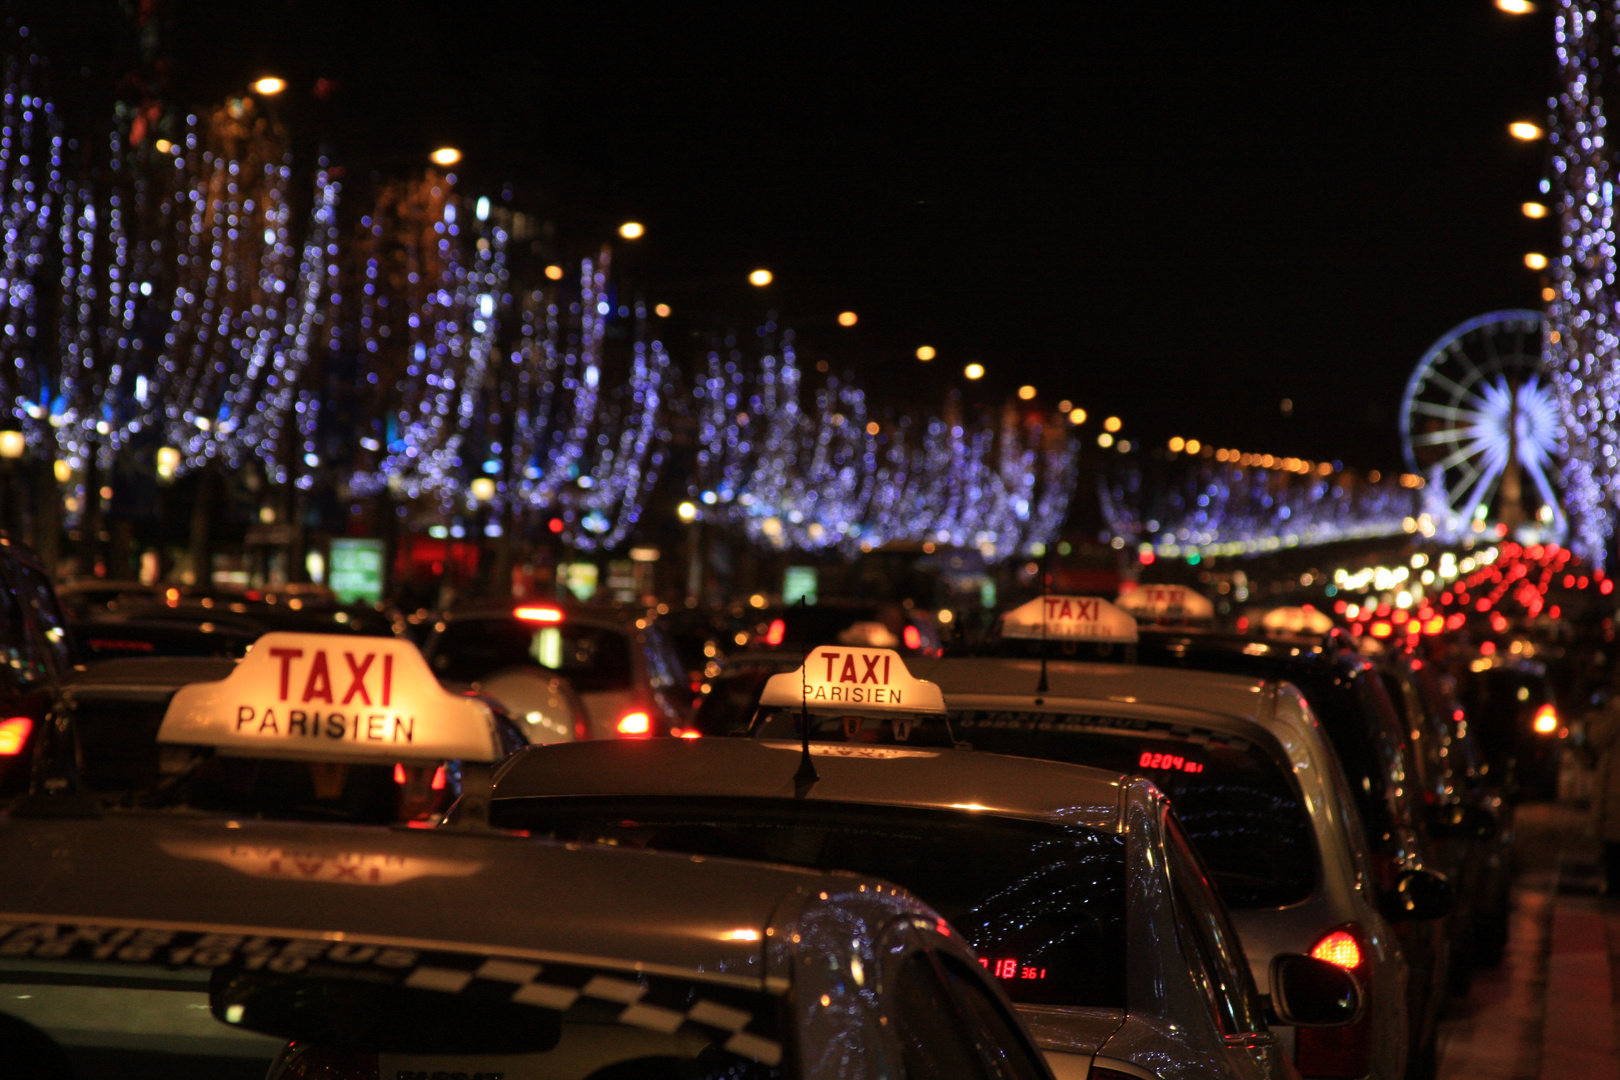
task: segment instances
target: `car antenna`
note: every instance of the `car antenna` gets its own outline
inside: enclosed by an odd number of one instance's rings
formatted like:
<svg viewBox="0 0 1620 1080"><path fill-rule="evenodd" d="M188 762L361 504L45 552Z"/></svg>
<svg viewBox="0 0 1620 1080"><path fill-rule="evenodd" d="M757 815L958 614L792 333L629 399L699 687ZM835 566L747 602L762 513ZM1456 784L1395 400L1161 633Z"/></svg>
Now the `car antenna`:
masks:
<svg viewBox="0 0 1620 1080"><path fill-rule="evenodd" d="M1046 569L1046 559L1044 553L1040 568L1041 580L1041 609L1042 613L1041 628L1040 673L1036 691L1036 695L1046 695L1049 691L1047 667L1048 659L1048 637L1047 633L1048 605L1047 599L1049 578Z"/></svg>
<svg viewBox="0 0 1620 1080"><path fill-rule="evenodd" d="M801 647L801 706L800 727L802 742L801 758L794 779L796 797L802 799L819 779L810 748L810 715L808 709L808 636L809 619L804 617L801 621L800 643ZM801 594L797 603L807 616L807 595Z"/></svg>

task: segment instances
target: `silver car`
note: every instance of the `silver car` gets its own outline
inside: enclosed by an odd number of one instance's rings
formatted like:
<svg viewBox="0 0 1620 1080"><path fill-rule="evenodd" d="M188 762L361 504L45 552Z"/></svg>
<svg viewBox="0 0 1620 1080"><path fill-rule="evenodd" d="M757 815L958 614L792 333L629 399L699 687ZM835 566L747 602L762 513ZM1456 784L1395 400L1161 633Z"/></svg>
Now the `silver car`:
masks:
<svg viewBox="0 0 1620 1080"><path fill-rule="evenodd" d="M769 740L709 739L577 744L530 749L510 758L497 775L491 806L492 824L560 840L755 859L884 876L915 892L946 916L977 950L980 962L1014 1000L1059 1077L1253 1078L1294 1076L1268 1025L1285 1016L1349 1022L1359 1010L1359 993L1343 972L1302 957L1272 959L1285 984L1269 1007L1256 991L1237 939L1195 855L1152 783L1086 768L918 745L855 743L834 746ZM1324 988L1330 1001L1312 1011L1311 993Z"/></svg>
<svg viewBox="0 0 1620 1080"><path fill-rule="evenodd" d="M1289 683L1241 676L1079 661L1002 658L950 658L915 662L916 673L937 683L947 699L953 736L978 750L1088 764L1148 776L1163 789L1211 871L1234 920L1261 991L1268 990L1270 961L1279 954L1307 953L1340 965L1357 977L1367 998L1367 1014L1354 1026L1289 1032L1290 1054L1303 1075L1400 1078L1408 1061L1407 971L1397 937L1381 903L1353 797L1329 742L1301 693Z"/></svg>

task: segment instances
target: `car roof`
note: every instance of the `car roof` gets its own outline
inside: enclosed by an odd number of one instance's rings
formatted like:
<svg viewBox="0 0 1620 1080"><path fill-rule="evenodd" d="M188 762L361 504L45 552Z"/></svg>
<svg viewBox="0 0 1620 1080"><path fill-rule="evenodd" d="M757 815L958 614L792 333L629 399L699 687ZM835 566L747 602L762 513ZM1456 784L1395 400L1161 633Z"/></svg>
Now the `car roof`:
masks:
<svg viewBox="0 0 1620 1080"><path fill-rule="evenodd" d="M867 879L757 863L547 842L502 833L236 821L157 814L127 814L97 820L0 818L0 922L143 923L162 929L209 927L224 933L306 936L405 947L497 952L556 962L590 962L771 989L763 969L767 931L799 899L852 890ZM894 902L932 916L921 903L901 895Z"/></svg>
<svg viewBox="0 0 1620 1080"><path fill-rule="evenodd" d="M494 799L546 796L607 796L790 799L941 809L969 809L1001 817L1070 823L1110 831L1120 830L1122 776L1105 770L1050 761L944 748L813 743L811 756L819 779L800 797L794 783L802 752L799 743L739 738L590 741L524 749L508 759L497 774Z"/></svg>
<svg viewBox="0 0 1620 1080"><path fill-rule="evenodd" d="M1256 723L1263 721L1262 702L1267 680L1261 678L1165 667L1059 660L1046 663L1048 692L1036 694L1042 663L1036 659L951 657L911 661L908 666L915 676L936 683L946 697L947 707L956 709L976 699L1010 697L1028 699L1032 707L1038 697L1049 712L1058 700L1112 715L1129 716L1150 708L1161 717L1166 709L1180 711L1188 721L1217 722L1224 718Z"/></svg>
<svg viewBox="0 0 1620 1080"><path fill-rule="evenodd" d="M169 657L134 657L109 659L84 665L70 673L63 681L63 689L80 695L149 696L157 692L170 693L189 683L217 681L227 677L238 662L228 658Z"/></svg>

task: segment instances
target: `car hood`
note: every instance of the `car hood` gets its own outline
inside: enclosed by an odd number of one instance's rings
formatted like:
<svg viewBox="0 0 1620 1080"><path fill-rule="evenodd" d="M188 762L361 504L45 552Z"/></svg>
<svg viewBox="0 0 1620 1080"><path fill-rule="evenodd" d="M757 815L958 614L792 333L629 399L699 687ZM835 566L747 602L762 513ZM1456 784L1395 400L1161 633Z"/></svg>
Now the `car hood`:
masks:
<svg viewBox="0 0 1620 1080"><path fill-rule="evenodd" d="M1015 1010L1042 1050L1094 1055L1124 1024L1127 1015L1121 1010L1089 1008L1069 1008L1053 1006L1021 1005Z"/></svg>

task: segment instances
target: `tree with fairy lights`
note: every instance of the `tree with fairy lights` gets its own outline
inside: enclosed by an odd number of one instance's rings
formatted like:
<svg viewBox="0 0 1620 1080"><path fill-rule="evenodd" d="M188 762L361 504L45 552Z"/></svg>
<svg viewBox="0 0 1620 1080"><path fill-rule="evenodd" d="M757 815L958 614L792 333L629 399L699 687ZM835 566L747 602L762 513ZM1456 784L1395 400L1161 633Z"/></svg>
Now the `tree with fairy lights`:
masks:
<svg viewBox="0 0 1620 1080"><path fill-rule="evenodd" d="M1610 516L1620 502L1620 320L1620 292L1616 289L1615 170L1607 137L1606 104L1601 92L1603 80L1615 76L1616 11L1612 4L1584 0L1557 0L1555 19L1556 53L1562 85L1555 100L1549 134L1562 248L1549 270L1554 292L1548 311L1545 356L1562 417L1564 437L1564 502L1570 521L1573 550L1595 565L1602 566L1611 530Z"/></svg>

